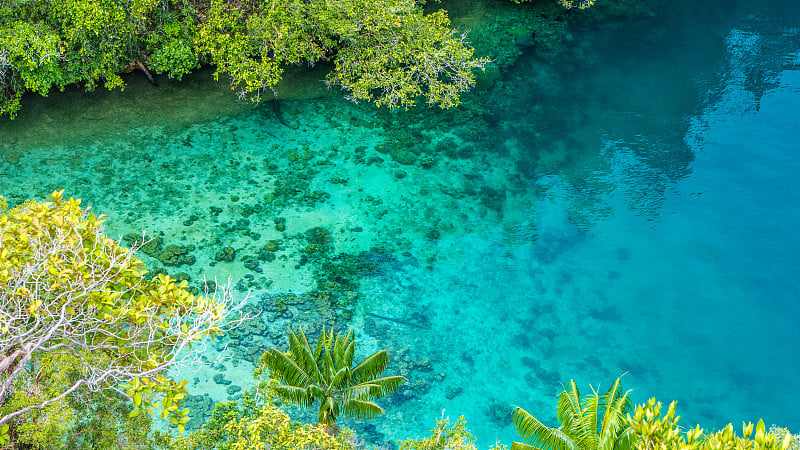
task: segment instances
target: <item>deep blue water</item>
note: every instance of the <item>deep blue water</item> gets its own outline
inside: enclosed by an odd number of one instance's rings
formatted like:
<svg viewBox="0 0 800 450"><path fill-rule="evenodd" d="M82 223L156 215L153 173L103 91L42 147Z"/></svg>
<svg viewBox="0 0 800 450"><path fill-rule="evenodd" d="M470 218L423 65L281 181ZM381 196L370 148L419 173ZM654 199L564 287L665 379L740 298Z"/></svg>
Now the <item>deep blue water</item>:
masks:
<svg viewBox="0 0 800 450"><path fill-rule="evenodd" d="M229 244L243 256L269 239L283 238L285 250L251 282L253 300L314 287L313 265L298 264L305 241L296 235L316 226L331 230L335 252L373 251L364 257L378 266L360 281L353 319L336 323L355 327L363 353L389 347L396 361L389 369L408 375L408 387L384 404L388 412L368 429L373 442L425 435L439 415L464 415L482 447L516 438L508 416L514 404L551 423L560 386L573 377L585 392L603 388L619 375L637 403L653 396L664 402L678 400L683 425L699 424L708 429L759 418L800 432L798 401L800 294L800 159L800 22L785 3L710 3L693 10L593 25L574 31L576 51L555 65L528 51L491 91L477 94L470 104L484 112L478 119L413 111L392 116L333 98L284 103L282 124L270 110L206 103L207 117L193 115L154 94L147 109L78 119L78 125L98 131L38 140L29 137L58 127L34 103L21 125L3 122L5 160L0 162L0 193L16 201L63 188L110 216L108 233L118 235L144 228L170 241L198 244L198 265L171 270L241 281L250 271L237 262L212 264L214 252ZM290 196L288 205L264 198L294 174L305 173L300 192L325 191L330 197L313 203ZM378 147L402 135L419 157L411 166L394 161ZM266 313L262 347L279 343L288 321ZM221 400L227 396L208 371L197 371L193 389ZM331 309L317 306L294 308L292 323L318 323ZM250 365L228 362L226 376L247 388ZM174 87L168 95L200 95L207 87ZM275 216L287 217L288 231L280 235L272 224ZM70 93L60 102L105 102ZM65 119L70 109L55 99L50 107ZM243 204L264 206L256 215L244 215ZM230 225L246 216L248 234ZM217 218L207 212L211 205L224 209ZM193 212L201 216L191 225L182 224ZM103 126L114 130L111 141L102 135Z"/></svg>

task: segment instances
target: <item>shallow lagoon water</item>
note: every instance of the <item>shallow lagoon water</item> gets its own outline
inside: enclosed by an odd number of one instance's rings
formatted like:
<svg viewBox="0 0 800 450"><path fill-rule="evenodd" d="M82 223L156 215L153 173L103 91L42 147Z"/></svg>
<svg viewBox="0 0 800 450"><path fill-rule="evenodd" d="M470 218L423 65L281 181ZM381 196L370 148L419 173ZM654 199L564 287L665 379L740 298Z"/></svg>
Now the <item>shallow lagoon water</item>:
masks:
<svg viewBox="0 0 800 450"><path fill-rule="evenodd" d="M797 149L800 100L800 20L789 15L789 5L774 2L680 13L589 26L574 31L576 51L555 66L528 51L491 90L476 93L460 111L444 113L417 110L393 114L331 97L250 108L223 95L227 88L198 80L156 91L135 78L125 94L64 94L30 107L17 122L3 122L0 192L14 202L62 189L110 216L106 229L113 237L144 230L170 244L194 244L197 264L165 269L190 275L196 287L203 276L236 282L264 312L265 330L244 337L265 348L280 343L289 322L316 329L323 323L355 327L362 353L388 347L396 359L390 369L408 376L408 387L384 403L387 414L358 429L374 443L424 435L439 415L464 415L482 447L516 438L508 416L515 404L550 422L561 383L574 377L585 393L620 376L638 403L653 395L663 401L678 400L682 421L710 428L760 418L798 431L797 351L800 240L794 232L800 222ZM228 398L224 387L213 380L217 367L188 374L193 392L208 392L216 401ZM258 261L261 274L242 265L269 241L281 239L274 261ZM242 361L224 361L224 377L246 388L251 365ZM316 296L313 303L274 307L289 292L300 295L316 289L336 298ZM315 227L324 228L332 239L321 252L307 252ZM238 252L234 262L214 261L215 253L228 245ZM365 264L359 273L340 273L349 257ZM274 218L286 218L286 231L277 231Z"/></svg>

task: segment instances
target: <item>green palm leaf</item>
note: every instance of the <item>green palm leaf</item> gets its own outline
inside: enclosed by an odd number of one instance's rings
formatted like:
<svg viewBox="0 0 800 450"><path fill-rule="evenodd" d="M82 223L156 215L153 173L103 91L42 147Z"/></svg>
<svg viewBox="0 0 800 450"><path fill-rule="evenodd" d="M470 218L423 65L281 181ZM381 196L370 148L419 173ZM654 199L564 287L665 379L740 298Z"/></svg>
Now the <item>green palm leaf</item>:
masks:
<svg viewBox="0 0 800 450"><path fill-rule="evenodd" d="M544 425L520 407L515 410L513 421L525 443L514 442L511 450L529 450L536 449L559 450L573 449L590 450L632 450L636 448L636 435L627 423L627 415L630 408L629 391L622 393L621 380L617 379L605 394L601 395L593 387L591 395L582 399L574 380L560 393L557 408L557 416L561 424L560 428L551 428Z"/></svg>
<svg viewBox="0 0 800 450"><path fill-rule="evenodd" d="M333 356L331 350L332 345L332 341L329 340L326 346L325 346L323 354L324 356L323 364L325 380L327 384L330 384L334 375L336 370Z"/></svg>
<svg viewBox="0 0 800 450"><path fill-rule="evenodd" d="M569 388L565 388L559 396L557 407L557 418L561 424L561 428L568 432L579 428L579 423L582 409L581 404L580 393L574 380L570 380Z"/></svg>
<svg viewBox="0 0 800 450"><path fill-rule="evenodd" d="M304 407L308 407L313 403L313 399L307 389L301 387L282 385L274 387L274 392L281 398L290 403Z"/></svg>
<svg viewBox="0 0 800 450"><path fill-rule="evenodd" d="M346 367L352 367L355 351L355 342L351 339L345 346L344 352L343 365Z"/></svg>
<svg viewBox="0 0 800 450"><path fill-rule="evenodd" d="M371 386L367 383L360 384L343 388L338 391L338 396L344 400L357 399L368 400L373 397L370 393Z"/></svg>
<svg viewBox="0 0 800 450"><path fill-rule="evenodd" d="M355 399L351 399L341 403L341 411L347 416L360 420L369 420L379 415L383 414L384 410L378 405L372 401Z"/></svg>
<svg viewBox="0 0 800 450"><path fill-rule="evenodd" d="M284 384L295 386L299 386L306 385L312 382L312 378L291 358L277 349L271 349L262 354L261 364L269 369L272 376Z"/></svg>
<svg viewBox="0 0 800 450"><path fill-rule="evenodd" d="M402 376L389 376L391 377L386 377L374 379L368 382L370 396L375 397L381 397L390 395L397 391L402 383L407 379Z"/></svg>
<svg viewBox="0 0 800 450"><path fill-rule="evenodd" d="M299 328L296 334L289 329L289 353L284 353L272 348L263 354L261 362L263 367L269 370L272 377L284 384L275 388L275 393L286 401L308 407L316 401L320 402L318 420L330 434L338 430L335 422L340 413L360 419L370 419L384 412L373 400L396 392L405 378L400 376L380 377L388 365L389 357L387 350L376 352L351 369L355 352L355 345L352 329L345 334L323 329L313 351L303 330Z"/></svg>
<svg viewBox="0 0 800 450"><path fill-rule="evenodd" d="M526 444L544 450L575 450L577 447L576 442L568 435L559 429L547 427L525 410L517 406L514 412L512 420L518 432L522 437ZM512 445L512 450L520 443L515 442Z"/></svg>
<svg viewBox="0 0 800 450"><path fill-rule="evenodd" d="M323 326L323 329L317 341L317 344L313 352L313 357L317 366L321 367L324 363L324 356L323 356L325 348L329 343L328 334Z"/></svg>
<svg viewBox="0 0 800 450"><path fill-rule="evenodd" d="M342 367L342 368L338 370L334 376L332 377L330 385L335 389L338 389L349 376L350 369L346 367Z"/></svg>
<svg viewBox="0 0 800 450"><path fill-rule="evenodd" d="M314 399L323 402L326 398L330 397L330 393L326 387L314 384L307 387L306 389L310 396Z"/></svg>
<svg viewBox="0 0 800 450"><path fill-rule="evenodd" d="M636 449L637 436L634 430L630 428L626 428L625 430L616 437L611 448L618 450L632 450Z"/></svg>
<svg viewBox="0 0 800 450"><path fill-rule="evenodd" d="M354 368L353 368L351 373L353 381L356 383L361 383L377 377L385 370L389 360L388 353L386 350L381 350L368 357Z"/></svg>
<svg viewBox="0 0 800 450"><path fill-rule="evenodd" d="M343 335L339 332L337 335L334 346L334 360L336 364L335 368L338 370L345 367L350 368L352 362L348 362L346 356L346 349L352 341L352 328L347 334Z"/></svg>
<svg viewBox="0 0 800 450"><path fill-rule="evenodd" d="M601 449L600 438L598 434L598 413L600 402L599 394L593 391L593 394L585 398L582 403L582 413L580 417L580 425L577 433L581 448L594 449Z"/></svg>
<svg viewBox="0 0 800 450"><path fill-rule="evenodd" d="M534 446L523 443L517 442L513 442L511 448L511 450L539 450L539 448Z"/></svg>
<svg viewBox="0 0 800 450"><path fill-rule="evenodd" d="M289 351L297 365L302 368L307 375L319 382L322 377L319 368L303 330L300 328L297 335L289 330Z"/></svg>

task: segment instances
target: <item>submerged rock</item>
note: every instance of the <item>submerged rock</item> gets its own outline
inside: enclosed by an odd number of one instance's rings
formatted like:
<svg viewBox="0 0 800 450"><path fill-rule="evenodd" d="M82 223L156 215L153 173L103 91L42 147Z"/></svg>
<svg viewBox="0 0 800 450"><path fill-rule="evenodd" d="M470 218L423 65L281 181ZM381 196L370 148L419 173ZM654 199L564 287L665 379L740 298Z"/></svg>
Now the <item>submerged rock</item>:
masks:
<svg viewBox="0 0 800 450"><path fill-rule="evenodd" d="M236 251L232 247L228 246L229 247L225 247L215 254L214 261L230 262L234 261L236 255Z"/></svg>
<svg viewBox="0 0 800 450"><path fill-rule="evenodd" d="M123 241L130 247L135 247L140 246L138 251L155 258L162 250L163 239L160 237L156 237L152 239L148 239L140 234L129 233L123 236Z"/></svg>
<svg viewBox="0 0 800 450"><path fill-rule="evenodd" d="M196 258L193 256L188 254L190 250L194 246L186 246L168 245L163 252L160 253L157 258L161 262L166 266L172 266L191 265L196 262Z"/></svg>

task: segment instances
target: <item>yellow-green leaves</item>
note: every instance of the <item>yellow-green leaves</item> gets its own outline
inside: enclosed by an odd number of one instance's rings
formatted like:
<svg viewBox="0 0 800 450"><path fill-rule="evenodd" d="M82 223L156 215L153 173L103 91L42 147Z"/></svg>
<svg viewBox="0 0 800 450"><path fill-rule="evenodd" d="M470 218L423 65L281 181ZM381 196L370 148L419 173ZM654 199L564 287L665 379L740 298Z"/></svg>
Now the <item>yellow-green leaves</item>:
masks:
<svg viewBox="0 0 800 450"><path fill-rule="evenodd" d="M292 422L286 413L271 405L264 405L253 417L241 416L232 417L222 426L228 440L229 448L233 450L256 450L267 448L274 450L291 450L309 448L350 450L354 448L352 443L346 439L346 432L336 437L329 436L321 427L313 427Z"/></svg>
<svg viewBox="0 0 800 450"><path fill-rule="evenodd" d="M462 415L452 426L448 416L436 421L436 428L432 430L430 437L418 439L407 439L399 443L400 450L476 450L475 439L467 427L466 420Z"/></svg>
<svg viewBox="0 0 800 450"><path fill-rule="evenodd" d="M637 435L637 449L646 450L787 450L791 443L792 434L785 435L783 439L779 439L775 434L767 431L762 419L755 426L751 423L742 424L742 437L737 436L732 423L717 432L705 434L698 425L682 434L677 424L680 417L675 415L676 402L671 403L666 415L662 417L661 412L661 403L652 398L646 404L637 406L633 416L628 415L628 423Z"/></svg>
<svg viewBox="0 0 800 450"><path fill-rule="evenodd" d="M52 192L48 202L27 201L0 214L0 310L18 312L3 316L1 341L27 336L31 343L33 361L40 361L48 355L49 349L57 349L59 355L74 357L74 370L92 387L112 387L119 380L132 377L125 388L134 408L131 419L144 412L153 413L153 407L162 407L164 418L175 418L181 429L189 412L179 409L187 394L185 381L174 381L162 373L175 362L176 342L183 348L207 334L217 333L228 309L212 299L197 297L189 293L185 282L179 285L165 275L149 280L143 277L142 263L129 251L101 233L102 215L96 216L81 208L80 200L64 198L63 191ZM15 341L7 348L26 347ZM0 412L1 419L9 412Z"/></svg>
<svg viewBox="0 0 800 450"><path fill-rule="evenodd" d="M0 446L4 446L8 444L10 440L9 433L9 425L7 424L3 424L5 425L0 426Z"/></svg>

